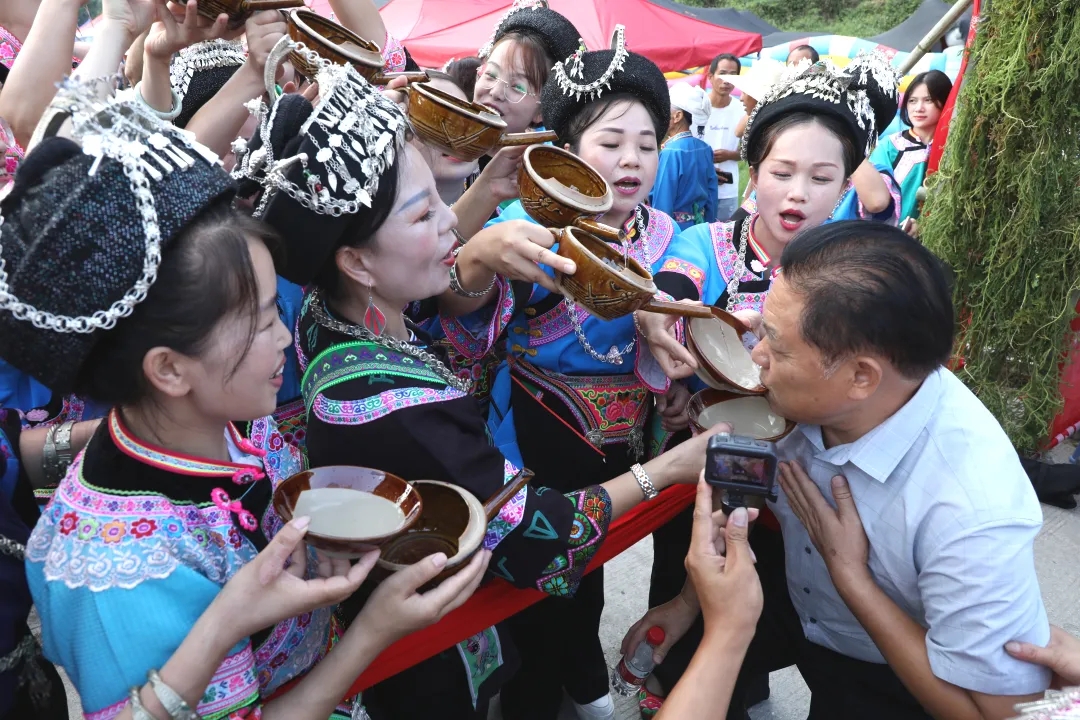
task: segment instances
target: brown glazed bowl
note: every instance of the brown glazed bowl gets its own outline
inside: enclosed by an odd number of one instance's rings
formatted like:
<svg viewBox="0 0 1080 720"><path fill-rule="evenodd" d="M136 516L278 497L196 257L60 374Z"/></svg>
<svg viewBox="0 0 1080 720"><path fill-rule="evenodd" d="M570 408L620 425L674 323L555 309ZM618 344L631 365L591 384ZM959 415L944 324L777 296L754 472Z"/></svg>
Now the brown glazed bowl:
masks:
<svg viewBox="0 0 1080 720"><path fill-rule="evenodd" d="M300 7L304 7L304 0L197 0L197 10L199 14L210 19L215 19L223 13L229 16L230 24L234 27L243 23L251 14L265 10L283 9ZM178 4L184 4L182 0L178 0Z"/></svg>
<svg viewBox="0 0 1080 720"><path fill-rule="evenodd" d="M612 191L601 175L587 163L569 151L554 146L536 145L525 150L518 178L521 203L526 212L541 225L550 228L573 226L578 219L583 217L596 218L609 211L613 203Z"/></svg>
<svg viewBox="0 0 1080 720"><path fill-rule="evenodd" d="M424 508L419 521L405 533L384 546L372 574L377 583L390 575L435 553L441 552L447 555L448 561L442 572L421 589L429 589L462 570L480 548L486 533L488 523L498 515L504 505L526 485L534 474L524 469L483 504L469 491L454 485L438 481L420 480L413 483L424 499Z"/></svg>
<svg viewBox="0 0 1080 720"><path fill-rule="evenodd" d="M703 433L713 426L721 422L729 422L733 427L733 433L746 437L775 442L787 436L795 427L796 423L776 415L772 410L765 397L757 395L746 395L724 390L707 388L693 395L688 404L688 411L691 427L695 434ZM736 423L736 413L739 419Z"/></svg>
<svg viewBox="0 0 1080 720"><path fill-rule="evenodd" d="M395 503L402 511L405 517L401 526L393 532L377 536L359 536L348 538L322 535L309 531L304 538L308 544L335 557L355 558L380 547L414 526L419 520L423 511L422 497L413 486L398 476L367 468L348 466L327 466L301 472L289 477L276 488L273 497L274 510L285 523L293 519L293 510L302 492L310 489L327 488L346 488L373 494Z"/></svg>
<svg viewBox="0 0 1080 720"><path fill-rule="evenodd" d="M462 100L425 83L409 85L409 97L408 116L413 129L423 142L463 162L473 162L498 147L529 145L557 140L557 134L549 131L514 133L506 133L507 125L497 113L482 105Z"/></svg>
<svg viewBox="0 0 1080 720"><path fill-rule="evenodd" d="M657 289L649 272L635 258L625 256L595 234L572 227L565 227L560 230L550 229L558 244L557 254L576 263L576 271L572 276L556 271L556 280L563 292L598 318L610 320L641 310L694 317L711 317L709 307L654 300Z"/></svg>
<svg viewBox="0 0 1080 720"><path fill-rule="evenodd" d="M697 376L708 386L715 389L728 391L743 395L763 395L767 389L758 381L752 384L741 384L732 377L734 373L715 352L709 350L709 337L716 334L720 329L718 323L723 323L733 328L740 336L749 330L739 319L719 308L709 307L711 318L696 318L686 322L686 346L698 361ZM741 351L749 353L740 343Z"/></svg>
<svg viewBox="0 0 1080 720"><path fill-rule="evenodd" d="M302 43L324 59L339 65L351 65L372 84L385 85L394 77L401 75L406 76L410 82L428 80L427 73L382 73L384 59L378 46L344 27L307 9L296 9L287 14L288 35L293 41ZM319 70L298 52L292 52L289 56L290 61L299 72L309 78L314 78Z"/></svg>

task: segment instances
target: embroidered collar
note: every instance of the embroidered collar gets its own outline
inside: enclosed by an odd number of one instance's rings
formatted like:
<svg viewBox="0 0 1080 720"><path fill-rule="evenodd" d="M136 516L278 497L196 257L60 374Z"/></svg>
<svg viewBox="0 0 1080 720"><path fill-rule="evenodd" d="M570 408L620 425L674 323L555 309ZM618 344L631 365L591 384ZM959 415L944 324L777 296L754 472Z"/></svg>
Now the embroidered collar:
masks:
<svg viewBox="0 0 1080 720"><path fill-rule="evenodd" d="M178 474L200 477L234 476L242 472L261 469L248 464L210 460L173 452L157 446L146 443L135 437L123 422L118 411L114 409L109 412L108 420L110 435L114 443L123 453L144 464ZM227 430L228 437L241 451L257 456L260 452L239 434L234 425L230 423Z"/></svg>
<svg viewBox="0 0 1080 720"><path fill-rule="evenodd" d="M661 147L661 151L667 147L670 144L681 139L694 136L690 131L682 131L670 137L662 143Z"/></svg>
<svg viewBox="0 0 1080 720"><path fill-rule="evenodd" d="M748 246L755 257L751 261L751 269L756 273L763 273L771 261L771 257L768 253L761 245L757 239L754 230L758 216L755 212L755 214L743 221L751 223L748 235Z"/></svg>
<svg viewBox="0 0 1080 720"><path fill-rule="evenodd" d="M907 129L902 132L903 137L921 149L929 147L933 143L924 143L918 135L916 135L913 129Z"/></svg>

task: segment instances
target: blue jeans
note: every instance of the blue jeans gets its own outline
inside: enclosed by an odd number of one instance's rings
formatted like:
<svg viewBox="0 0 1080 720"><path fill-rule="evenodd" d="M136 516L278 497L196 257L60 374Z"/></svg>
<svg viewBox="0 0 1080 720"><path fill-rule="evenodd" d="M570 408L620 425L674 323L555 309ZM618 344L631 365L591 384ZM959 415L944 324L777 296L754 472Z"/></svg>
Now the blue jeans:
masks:
<svg viewBox="0 0 1080 720"><path fill-rule="evenodd" d="M718 199L716 222L726 222L739 209L739 197L735 197Z"/></svg>

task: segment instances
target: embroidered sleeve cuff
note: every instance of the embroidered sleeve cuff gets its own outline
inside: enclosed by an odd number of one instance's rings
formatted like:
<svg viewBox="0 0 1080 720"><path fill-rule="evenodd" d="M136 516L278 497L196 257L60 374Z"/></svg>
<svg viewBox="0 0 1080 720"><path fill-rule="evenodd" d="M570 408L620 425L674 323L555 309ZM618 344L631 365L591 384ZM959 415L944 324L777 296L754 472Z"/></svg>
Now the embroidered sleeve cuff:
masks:
<svg viewBox="0 0 1080 720"><path fill-rule="evenodd" d="M678 300L686 299L701 300L705 274L701 269L686 261L678 258L668 257L653 278L659 290Z"/></svg>
<svg viewBox="0 0 1080 720"><path fill-rule="evenodd" d="M490 351L512 319L515 311L515 295L512 283L504 277L497 277L498 298L495 304L464 317L456 318L446 317L439 319L447 339L458 354L472 360L480 360Z"/></svg>
<svg viewBox="0 0 1080 720"><path fill-rule="evenodd" d="M564 496L574 505L574 515L566 550L552 560L537 583L538 590L554 596L571 596L576 593L587 566L606 536L612 515L611 501L607 492L602 486L596 485Z"/></svg>

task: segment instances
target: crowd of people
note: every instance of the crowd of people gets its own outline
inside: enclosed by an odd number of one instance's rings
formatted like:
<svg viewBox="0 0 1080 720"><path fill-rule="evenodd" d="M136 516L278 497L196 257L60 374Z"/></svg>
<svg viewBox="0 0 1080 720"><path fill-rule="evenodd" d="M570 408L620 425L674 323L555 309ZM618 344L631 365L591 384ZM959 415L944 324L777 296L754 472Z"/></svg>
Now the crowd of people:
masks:
<svg viewBox="0 0 1080 720"><path fill-rule="evenodd" d="M616 519L675 485L697 485L696 503L655 532L648 614L628 630L622 649L632 653L653 626L666 630L654 671L638 695L643 718L741 718L768 693L768 672L795 664L812 691L810 718L1006 718L1051 687L1080 684L1080 642L1047 623L1032 551L1043 518L1036 496L1000 425L948 369L956 324L946 268L917 241L918 192L950 81L940 73L918 75L902 95L888 59L872 53L838 69L807 46L793 49L786 66L742 72L739 58L720 54L709 67L710 90L673 85L619 28L611 49L586 50L573 23L538 0L516 0L476 56L425 69L431 87L497 114L511 134L543 128L605 180L614 200L598 220L621 233L615 246L649 270L663 299L717 306L743 320L771 409L799 425L779 443L781 493L764 509L723 514L702 474L710 432L691 433L686 404L702 384L679 317L641 311L605 321L564 295L557 278L579 270L523 206L517 181L525 148L507 147L468 163L424 144L410 127L406 77L381 86L292 42L281 11L205 17L206 1L106 0L91 44L75 43L79 0L8 0L0 6L0 108L6 157L0 235L0 718L67 718L62 667L90 720L485 718L496 695L508 720L555 720L566 693L580 719L616 717L600 635L605 573L590 565ZM273 491L295 472L334 464L375 468L408 480L441 480L488 499L526 467L535 477L489 522L482 547L461 571L427 589L449 562L440 552L372 584L377 550L351 563L305 545L310 518L280 518ZM542 601L354 695L353 682L387 647L461 606L492 577L545 595ZM422 69L386 30L372 0L329 0L336 22L379 45L385 74ZM879 140L899 110L910 131ZM31 605L41 620L40 642L28 625Z"/></svg>

